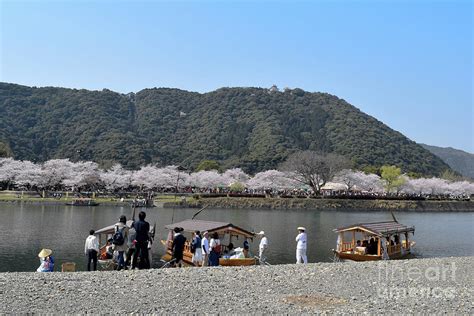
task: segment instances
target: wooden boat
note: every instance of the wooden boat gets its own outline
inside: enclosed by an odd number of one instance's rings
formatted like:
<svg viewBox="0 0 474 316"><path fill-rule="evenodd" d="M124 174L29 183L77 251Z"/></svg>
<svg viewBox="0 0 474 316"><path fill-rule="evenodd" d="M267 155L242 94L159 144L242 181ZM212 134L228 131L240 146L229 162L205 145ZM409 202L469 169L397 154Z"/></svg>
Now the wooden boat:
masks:
<svg viewBox="0 0 474 316"><path fill-rule="evenodd" d="M334 231L338 233L337 246L336 250L332 249L337 259L359 261L383 260L404 258L410 255L411 249L415 243L409 239L409 234L414 234L415 228L406 226L398 223L394 217L393 221L367 223L361 223L335 229Z"/></svg>
<svg viewBox="0 0 474 316"><path fill-rule="evenodd" d="M199 231L202 233L208 231L210 236L215 232L217 232L221 241L223 255L227 251L230 243L237 245L237 242L242 245L245 239L250 239L252 242L255 234L230 223L189 219L184 221L166 225L165 228L169 230L168 239L161 241L165 248L165 255L161 258L168 262L172 259L172 250L173 230L175 227L179 227L183 228L186 239L185 247L183 256L183 260L186 265L194 266L192 259L193 254L191 253L190 246L192 239L192 235L195 231ZM224 266L245 266L254 265L257 263L255 257L233 258L228 258L224 256L219 259L219 265Z"/></svg>
<svg viewBox="0 0 474 316"><path fill-rule="evenodd" d="M85 198L78 198L80 199L76 199L70 202L67 202L66 205L75 206L98 206L99 204L99 203L91 199Z"/></svg>
<svg viewBox="0 0 474 316"><path fill-rule="evenodd" d="M131 206L133 207L142 208L148 208L155 207L153 199L148 199L135 199L131 202Z"/></svg>

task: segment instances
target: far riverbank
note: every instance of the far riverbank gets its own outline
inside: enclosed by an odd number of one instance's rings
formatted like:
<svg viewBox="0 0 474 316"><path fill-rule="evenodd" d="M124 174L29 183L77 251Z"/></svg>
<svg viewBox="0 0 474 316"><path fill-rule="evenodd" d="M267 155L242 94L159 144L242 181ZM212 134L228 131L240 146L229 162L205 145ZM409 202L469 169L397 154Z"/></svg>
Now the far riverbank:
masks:
<svg viewBox="0 0 474 316"><path fill-rule="evenodd" d="M317 210L338 209L344 209L358 211L365 210L384 211L382 210L412 211L421 212L425 211L456 212L474 212L474 201L431 201L427 200L423 201L417 200L371 200L349 199L320 199L298 198L251 198L229 197L219 197L217 198L202 198L197 200L174 202L164 202L162 207L173 208L171 207L198 208L206 207L232 209L238 208L261 209L313 209Z"/></svg>
<svg viewBox="0 0 474 316"><path fill-rule="evenodd" d="M369 210L380 211L389 210L422 212L426 211L453 212L474 212L474 200L467 201L453 200L389 200L383 199L377 200L322 198L318 199L308 198L242 197L215 197L195 198L190 196L186 197L175 197L171 195L164 195L156 197L153 204L159 208L200 208L204 207L224 209L298 209L317 210L340 209L358 211L365 211ZM51 198L42 198L25 196L16 198L11 196L0 195L0 203L42 205L64 205L74 199L72 198L63 198L59 199ZM101 197L95 199L101 206L130 207L134 199L127 199L123 201L117 199Z"/></svg>

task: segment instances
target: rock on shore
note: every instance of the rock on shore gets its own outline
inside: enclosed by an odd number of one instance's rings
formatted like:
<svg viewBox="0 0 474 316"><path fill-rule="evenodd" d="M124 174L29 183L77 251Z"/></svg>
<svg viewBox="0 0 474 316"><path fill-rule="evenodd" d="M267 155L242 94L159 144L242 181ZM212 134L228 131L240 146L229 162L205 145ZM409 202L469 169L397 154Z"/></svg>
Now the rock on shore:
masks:
<svg viewBox="0 0 474 316"><path fill-rule="evenodd" d="M220 313L227 314L256 313L260 314L277 313L422 313L430 314L443 312L473 314L473 293L474 257L417 259L385 262L370 262L320 263L304 265L285 265L271 266L164 269L143 271L52 273L0 273L0 313L113 313Z"/></svg>

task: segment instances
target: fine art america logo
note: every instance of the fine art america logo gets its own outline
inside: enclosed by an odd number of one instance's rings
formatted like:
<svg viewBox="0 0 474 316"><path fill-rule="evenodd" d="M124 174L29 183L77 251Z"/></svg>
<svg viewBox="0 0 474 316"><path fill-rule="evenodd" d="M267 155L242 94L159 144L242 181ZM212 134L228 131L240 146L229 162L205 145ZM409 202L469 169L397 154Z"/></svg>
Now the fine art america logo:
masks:
<svg viewBox="0 0 474 316"><path fill-rule="evenodd" d="M420 299L425 298L451 299L455 297L455 288L442 285L449 280L455 281L456 273L456 266L454 262L447 265L434 265L422 268L415 266L405 266L389 264L386 262L379 262L378 269L378 281L377 295L379 299L393 299L416 298ZM405 264L409 265L409 261Z"/></svg>

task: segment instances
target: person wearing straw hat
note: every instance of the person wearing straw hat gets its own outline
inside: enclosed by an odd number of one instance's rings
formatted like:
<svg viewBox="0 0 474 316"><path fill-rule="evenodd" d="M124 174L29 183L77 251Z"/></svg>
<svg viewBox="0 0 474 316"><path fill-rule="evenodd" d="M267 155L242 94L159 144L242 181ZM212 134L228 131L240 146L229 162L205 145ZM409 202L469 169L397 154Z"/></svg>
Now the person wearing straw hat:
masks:
<svg viewBox="0 0 474 316"><path fill-rule="evenodd" d="M296 238L297 245L296 250L296 262L297 264L302 263L307 263L306 249L307 249L307 240L306 231L305 227L299 227L297 228L299 232L299 233Z"/></svg>
<svg viewBox="0 0 474 316"><path fill-rule="evenodd" d="M40 265L37 270L37 272L53 272L54 268L54 260L52 256L52 250L50 249L42 249L38 255L40 259Z"/></svg>
<svg viewBox="0 0 474 316"><path fill-rule="evenodd" d="M265 264L267 257L266 259L266 254L268 247L268 240L266 236L264 231L261 231L258 233L257 234L261 239L259 246L259 260L260 264Z"/></svg>

